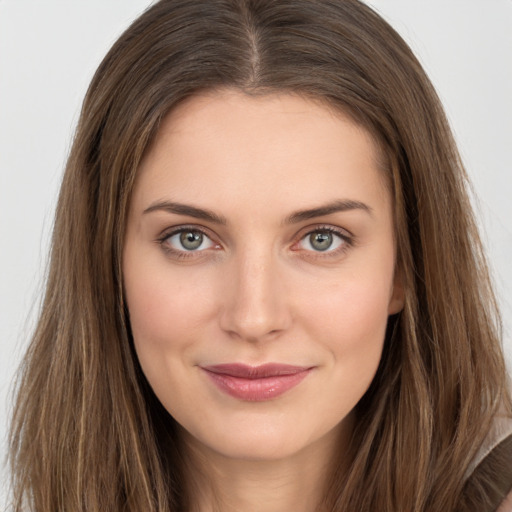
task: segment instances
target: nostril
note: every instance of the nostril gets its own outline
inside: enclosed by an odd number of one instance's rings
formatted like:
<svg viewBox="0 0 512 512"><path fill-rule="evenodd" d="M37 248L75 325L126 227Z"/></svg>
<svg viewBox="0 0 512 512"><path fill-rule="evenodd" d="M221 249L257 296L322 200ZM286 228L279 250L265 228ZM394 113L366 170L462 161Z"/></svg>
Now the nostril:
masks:
<svg viewBox="0 0 512 512"><path fill-rule="evenodd" d="M229 333L232 337L252 342L256 342L261 340L272 339L280 335L283 331L287 329L289 323L287 319L286 309L283 305L279 306L275 305L264 309L246 308L243 303L239 302L231 308L227 308L221 316L220 323L223 330Z"/></svg>
<svg viewBox="0 0 512 512"><path fill-rule="evenodd" d="M252 243L247 245L246 250L240 249L237 255L224 279L222 310L219 316L221 328L233 337L244 340L253 342L265 339L272 339L288 328L290 321L288 298L282 283L283 274L278 274L277 263L267 245L263 244L258 244ZM253 250L256 244L262 250Z"/></svg>

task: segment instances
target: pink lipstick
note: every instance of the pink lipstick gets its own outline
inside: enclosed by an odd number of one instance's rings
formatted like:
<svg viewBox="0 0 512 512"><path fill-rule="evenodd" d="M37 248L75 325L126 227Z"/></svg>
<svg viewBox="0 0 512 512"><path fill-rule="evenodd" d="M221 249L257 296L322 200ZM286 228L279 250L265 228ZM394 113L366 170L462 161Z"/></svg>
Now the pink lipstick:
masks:
<svg viewBox="0 0 512 512"><path fill-rule="evenodd" d="M223 364L201 367L214 384L222 391L235 398L247 401L264 401L278 397L297 385L308 375L313 368L274 363L270 363L258 366L252 366L236 363Z"/></svg>

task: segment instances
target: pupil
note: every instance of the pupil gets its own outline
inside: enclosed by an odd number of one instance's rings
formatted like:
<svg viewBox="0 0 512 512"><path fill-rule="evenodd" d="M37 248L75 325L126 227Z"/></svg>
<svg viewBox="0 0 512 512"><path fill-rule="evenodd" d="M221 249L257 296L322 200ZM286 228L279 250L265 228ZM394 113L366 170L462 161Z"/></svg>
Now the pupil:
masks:
<svg viewBox="0 0 512 512"><path fill-rule="evenodd" d="M198 248L202 243L203 239L203 235L199 232L182 232L180 236L180 241L183 247L187 250L194 250Z"/></svg>
<svg viewBox="0 0 512 512"><path fill-rule="evenodd" d="M310 235L310 242L313 248L319 251L324 251L330 248L333 241L333 237L331 233L327 232L318 232Z"/></svg>

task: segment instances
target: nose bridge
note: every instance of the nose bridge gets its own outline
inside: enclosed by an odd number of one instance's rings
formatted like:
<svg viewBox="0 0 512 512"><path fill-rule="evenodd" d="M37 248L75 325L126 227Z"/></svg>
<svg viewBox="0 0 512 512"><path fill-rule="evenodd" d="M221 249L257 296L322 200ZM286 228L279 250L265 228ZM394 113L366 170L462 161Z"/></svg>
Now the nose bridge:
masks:
<svg viewBox="0 0 512 512"><path fill-rule="evenodd" d="M279 269L279 260L270 247L258 246L260 247L246 247L239 250L230 267L229 275L225 276L227 287L225 305L222 317L222 328L234 335L250 341L256 341L278 333L287 328L290 318L285 289Z"/></svg>

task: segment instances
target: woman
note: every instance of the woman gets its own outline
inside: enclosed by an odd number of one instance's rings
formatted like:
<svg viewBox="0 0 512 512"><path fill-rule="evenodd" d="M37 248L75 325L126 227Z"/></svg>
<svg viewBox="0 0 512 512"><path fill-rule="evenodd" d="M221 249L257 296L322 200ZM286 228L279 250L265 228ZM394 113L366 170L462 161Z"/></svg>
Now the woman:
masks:
<svg viewBox="0 0 512 512"><path fill-rule="evenodd" d="M16 511L28 500L33 510L116 510L477 511L511 509L503 500L512 486L511 402L499 339L496 308L465 189L465 176L437 97L416 59L398 35L369 8L357 1L160 1L139 18L116 43L99 68L87 94L59 199L46 299L26 361L11 434Z"/></svg>

